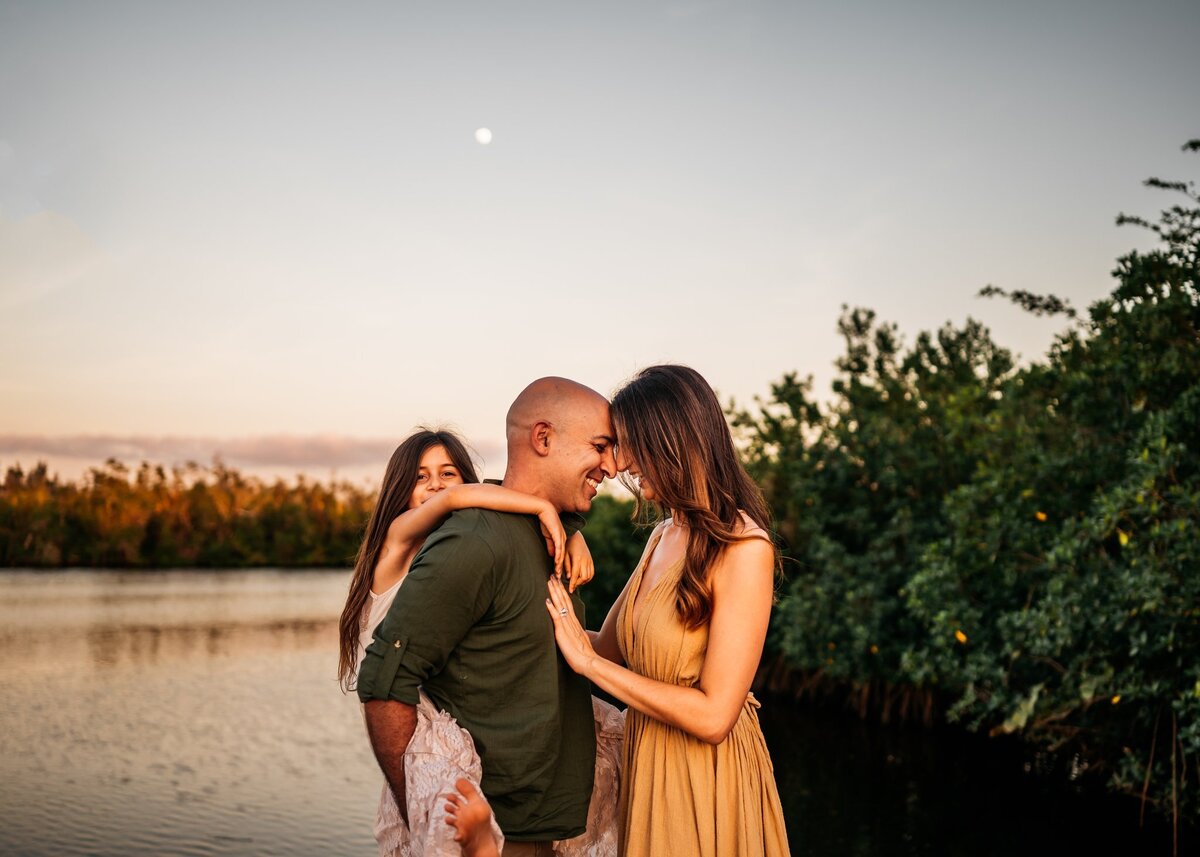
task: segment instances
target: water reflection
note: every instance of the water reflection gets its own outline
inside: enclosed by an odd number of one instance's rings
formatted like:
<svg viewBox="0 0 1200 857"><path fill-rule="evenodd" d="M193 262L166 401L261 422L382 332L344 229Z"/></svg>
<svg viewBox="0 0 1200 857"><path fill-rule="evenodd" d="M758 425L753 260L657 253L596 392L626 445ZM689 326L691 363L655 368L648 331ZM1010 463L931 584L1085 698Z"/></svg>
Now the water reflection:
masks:
<svg viewBox="0 0 1200 857"><path fill-rule="evenodd" d="M336 645L337 623L329 620L293 620L258 624L213 624L193 626L155 627L146 626L110 627L92 627L86 630L85 641L93 665L102 668L115 668L124 665L142 666L165 660L185 660L197 658L218 658L253 652L319 650L328 651L331 645ZM38 645L62 645L58 640L39 641Z"/></svg>
<svg viewBox="0 0 1200 857"><path fill-rule="evenodd" d="M336 645L337 625L333 620L298 619L275 622L247 623L211 623L188 626L127 626L93 625L64 633L58 630L20 633L0 632L0 678L13 673L37 672L64 663L87 663L100 670L129 666L146 666L164 661L227 658L254 652L317 650L328 651Z"/></svg>
<svg viewBox="0 0 1200 857"><path fill-rule="evenodd" d="M356 699L341 695L335 682L336 618L345 594L346 574L289 572L124 574L77 572L65 574L0 574L0 854L289 854L372 853L370 826L380 778L365 741Z"/></svg>
<svg viewBox="0 0 1200 857"><path fill-rule="evenodd" d="M341 694L335 681L336 625L348 578L343 572L260 572L66 573L0 573L0 854L283 855L373 854L371 825L381 777L368 748L356 699ZM976 741L953 731L882 729L841 714L810 713L767 698L761 712L795 854L821 855L1056 855L1087 852L1169 853L1169 833L1160 823L1149 835L1136 831L1136 804L1065 791L1044 778L1024 777L1019 747Z"/></svg>
<svg viewBox="0 0 1200 857"><path fill-rule="evenodd" d="M235 657L269 652L330 651L336 646L336 615L345 590L345 575L259 571L236 573L165 572L159 573L74 572L57 574L16 573L0 577L0 676L54 669L57 665L87 663L100 670L147 666L162 662Z"/></svg>

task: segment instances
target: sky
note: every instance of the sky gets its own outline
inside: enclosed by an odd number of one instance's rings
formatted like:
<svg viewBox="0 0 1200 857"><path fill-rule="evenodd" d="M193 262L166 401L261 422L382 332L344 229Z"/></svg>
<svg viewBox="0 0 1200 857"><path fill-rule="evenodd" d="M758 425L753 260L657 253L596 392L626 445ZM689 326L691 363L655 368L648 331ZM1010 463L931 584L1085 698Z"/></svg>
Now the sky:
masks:
<svg viewBox="0 0 1200 857"><path fill-rule="evenodd" d="M1063 325L975 295L986 284L1065 296L1081 309L1110 291L1116 257L1152 245L1145 234L1113 223L1119 211L1153 216L1171 200L1141 185L1143 178L1196 179L1198 161L1179 147L1200 131L1200 4L1189 2L679 2L34 3L0 1L0 467L44 460L68 479L113 454L129 462L223 459L254 474L378 479L392 447L418 424L454 425L472 442L490 476L503 473L503 416L514 394L539 375L566 375L609 394L640 367L665 360L695 366L723 397L748 405L788 371L811 376L824 399L842 346L835 328L842 305L870 307L912 340L918 332L976 317L1025 361L1039 359Z"/></svg>

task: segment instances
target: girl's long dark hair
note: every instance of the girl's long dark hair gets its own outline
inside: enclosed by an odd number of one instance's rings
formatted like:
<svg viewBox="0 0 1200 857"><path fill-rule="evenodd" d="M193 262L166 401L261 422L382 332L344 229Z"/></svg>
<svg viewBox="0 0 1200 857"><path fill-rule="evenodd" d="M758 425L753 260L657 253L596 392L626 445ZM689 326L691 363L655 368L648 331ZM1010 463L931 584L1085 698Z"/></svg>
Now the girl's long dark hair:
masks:
<svg viewBox="0 0 1200 857"><path fill-rule="evenodd" d="M351 579L346 603L339 621L339 647L338 680L344 691L353 690L356 676L358 643L375 571L385 544L389 527L394 519L406 511L416 483L421 457L432 447L443 446L465 483L475 483L479 481L470 456L463 442L451 431L421 428L402 442L393 453L388 463L374 508L366 527Z"/></svg>
<svg viewBox="0 0 1200 857"><path fill-rule="evenodd" d="M675 607L686 626L697 628L710 620L712 608L712 590L707 575L727 545L744 539L742 512L770 534L770 514L762 492L746 472L735 449L723 411L713 390L698 372L683 365L655 365L642 370L613 396L611 412L620 447L637 465L656 491L658 511L669 510L675 521L689 529L683 571L677 586ZM645 506L639 489L623 476L623 480L638 498L637 515L642 515ZM779 551L775 550L777 574L779 569Z"/></svg>

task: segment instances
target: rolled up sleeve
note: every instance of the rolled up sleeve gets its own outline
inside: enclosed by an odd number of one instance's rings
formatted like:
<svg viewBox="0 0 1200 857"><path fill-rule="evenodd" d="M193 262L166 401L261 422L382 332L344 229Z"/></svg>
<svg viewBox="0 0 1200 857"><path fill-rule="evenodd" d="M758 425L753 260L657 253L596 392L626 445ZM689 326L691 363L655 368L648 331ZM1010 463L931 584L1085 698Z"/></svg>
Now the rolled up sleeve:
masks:
<svg viewBox="0 0 1200 857"><path fill-rule="evenodd" d="M361 701L390 700L417 705L419 687L429 678L441 672L454 649L486 612L491 602L495 562L490 547L474 534L446 526L431 535L416 558L387 615L375 630L358 676L357 691Z"/></svg>

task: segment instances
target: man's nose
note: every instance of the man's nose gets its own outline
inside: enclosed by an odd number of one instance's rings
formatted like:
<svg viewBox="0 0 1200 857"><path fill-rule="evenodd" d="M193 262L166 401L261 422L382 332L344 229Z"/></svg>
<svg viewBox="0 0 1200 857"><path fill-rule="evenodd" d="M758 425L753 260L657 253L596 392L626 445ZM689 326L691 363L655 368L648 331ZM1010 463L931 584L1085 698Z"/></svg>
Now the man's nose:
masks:
<svg viewBox="0 0 1200 857"><path fill-rule="evenodd" d="M618 462L618 457L610 446L602 456L601 467L607 478L615 478L616 474L621 468Z"/></svg>

